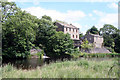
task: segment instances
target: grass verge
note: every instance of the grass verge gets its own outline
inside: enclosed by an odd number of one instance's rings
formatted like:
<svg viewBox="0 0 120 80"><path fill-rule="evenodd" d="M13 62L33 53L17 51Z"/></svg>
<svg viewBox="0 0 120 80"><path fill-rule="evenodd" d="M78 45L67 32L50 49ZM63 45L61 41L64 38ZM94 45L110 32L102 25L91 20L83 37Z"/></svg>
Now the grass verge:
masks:
<svg viewBox="0 0 120 80"><path fill-rule="evenodd" d="M117 78L119 74L118 73L118 65L117 67L118 61L115 59L113 59L101 61L92 61L85 59L79 59L75 61L74 60L61 62L62 61L55 62L57 63L45 64L45 65L41 67L37 67L36 69L30 70L25 70L19 69L19 70L15 68L11 65L9 64L3 67L2 70L2 77L5 78ZM115 66L112 69L112 67L114 64Z"/></svg>

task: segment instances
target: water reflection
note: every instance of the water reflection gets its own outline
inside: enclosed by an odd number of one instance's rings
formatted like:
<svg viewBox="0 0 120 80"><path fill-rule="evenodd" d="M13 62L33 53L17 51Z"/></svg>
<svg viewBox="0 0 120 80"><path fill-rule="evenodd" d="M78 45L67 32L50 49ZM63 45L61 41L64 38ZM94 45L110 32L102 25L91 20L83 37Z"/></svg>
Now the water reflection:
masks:
<svg viewBox="0 0 120 80"><path fill-rule="evenodd" d="M37 58L34 58L30 59L23 59L19 60L21 59L17 60L5 60L1 63L3 63L3 66L7 64L12 64L13 66L18 68L18 69L22 68L23 69L32 69L38 67L36 66L41 66L46 62L44 61L46 60Z"/></svg>

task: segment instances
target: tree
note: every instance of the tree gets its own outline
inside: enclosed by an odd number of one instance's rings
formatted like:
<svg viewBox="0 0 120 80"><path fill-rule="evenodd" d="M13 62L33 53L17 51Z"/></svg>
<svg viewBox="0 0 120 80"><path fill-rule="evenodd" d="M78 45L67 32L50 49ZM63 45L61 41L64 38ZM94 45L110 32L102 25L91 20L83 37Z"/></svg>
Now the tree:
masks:
<svg viewBox="0 0 120 80"><path fill-rule="evenodd" d="M79 35L79 39L80 38L84 36L83 33L80 33Z"/></svg>
<svg viewBox="0 0 120 80"><path fill-rule="evenodd" d="M1 6L2 5L1 9L2 13L2 21L0 22L5 22L3 21L7 20L8 17L13 15L19 10L21 10L16 6L15 2L9 2L5 1L7 2L3 1L4 2L0 1Z"/></svg>
<svg viewBox="0 0 120 80"><path fill-rule="evenodd" d="M51 20L44 18L48 16L44 16L39 20L38 20L37 24L38 22L38 28L36 32L37 36L36 34L36 40L33 42L37 45L35 46L38 46L42 48L46 51L47 50L46 46L48 46L48 42L50 37L55 34L56 30L55 31L56 27L55 25L54 27L52 20ZM48 17L50 18L49 15Z"/></svg>
<svg viewBox="0 0 120 80"><path fill-rule="evenodd" d="M43 18L41 19L45 19L51 21L52 21L51 17L45 15L41 17Z"/></svg>
<svg viewBox="0 0 120 80"><path fill-rule="evenodd" d="M114 50L118 53L120 53L120 34L118 34L115 39L115 45Z"/></svg>
<svg viewBox="0 0 120 80"><path fill-rule="evenodd" d="M50 58L55 57L62 57L66 55L68 56L74 49L73 46L73 42L70 38L69 34L65 34L62 32L56 32L56 30L57 26L54 26L54 21L53 23L51 19L47 19L51 17L46 16L43 16L38 22L39 28L38 26L37 32L35 44L40 47L41 46L44 50L47 56L52 57Z"/></svg>
<svg viewBox="0 0 120 80"><path fill-rule="evenodd" d="M68 34L64 34L64 33L60 31L61 32L56 32L55 35L51 36L49 42L50 47L46 48L48 49L48 53L50 53L48 55L52 57L65 57L63 56L68 55L72 53L74 49L73 42L70 38L70 35Z"/></svg>
<svg viewBox="0 0 120 80"><path fill-rule="evenodd" d="M99 33L98 29L94 26L92 28L87 31L87 34L89 32L93 34L98 34Z"/></svg>
<svg viewBox="0 0 120 80"><path fill-rule="evenodd" d="M38 25L37 24L36 22L35 22L37 18L36 17L31 15L31 14L24 12L26 11L21 11L19 8L14 14L10 15L6 14L7 16L4 22L3 23L3 31L2 40L3 45L2 48L3 46L2 50L3 54L2 54L3 56L9 58L7 57L14 58L23 58L28 57L26 56L30 54L30 50L33 45L33 41L35 40L36 34L35 30L36 30ZM4 16L4 13L3 14Z"/></svg>
<svg viewBox="0 0 120 80"><path fill-rule="evenodd" d="M120 44L115 44L118 42L115 42L120 40L116 38L120 37L119 36L119 30L117 28L110 24L106 24L103 26L104 27L100 29L100 35L103 36L104 40L104 46L112 48L114 51L114 48L116 52L119 51L115 49L119 48L119 47L115 45L120 45Z"/></svg>
<svg viewBox="0 0 120 80"><path fill-rule="evenodd" d="M100 35L104 36L105 34L109 36L111 35L109 34L114 34L118 32L117 28L110 24L106 24L103 26L104 27L100 29Z"/></svg>
<svg viewBox="0 0 120 80"><path fill-rule="evenodd" d="M93 48L93 45L89 43L87 39L85 39L81 45L81 50L82 48L85 52L85 50L89 50L89 49Z"/></svg>

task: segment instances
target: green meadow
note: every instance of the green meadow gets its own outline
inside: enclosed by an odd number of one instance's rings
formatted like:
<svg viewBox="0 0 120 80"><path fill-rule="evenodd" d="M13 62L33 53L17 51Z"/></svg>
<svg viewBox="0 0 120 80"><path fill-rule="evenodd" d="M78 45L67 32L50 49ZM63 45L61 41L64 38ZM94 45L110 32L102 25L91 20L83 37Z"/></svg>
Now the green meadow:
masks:
<svg viewBox="0 0 120 80"><path fill-rule="evenodd" d="M50 64L46 64L41 67L37 67L36 69L26 70L21 69L17 69L11 65L9 64L3 67L2 70L2 77L5 78L118 78L119 76L119 72L118 61L115 57L113 60L113 58L106 60L100 61L84 59L84 58L82 59L72 60L68 61L66 60L62 62L63 61L58 61L54 63L52 61ZM1 71L1 67L0 69Z"/></svg>

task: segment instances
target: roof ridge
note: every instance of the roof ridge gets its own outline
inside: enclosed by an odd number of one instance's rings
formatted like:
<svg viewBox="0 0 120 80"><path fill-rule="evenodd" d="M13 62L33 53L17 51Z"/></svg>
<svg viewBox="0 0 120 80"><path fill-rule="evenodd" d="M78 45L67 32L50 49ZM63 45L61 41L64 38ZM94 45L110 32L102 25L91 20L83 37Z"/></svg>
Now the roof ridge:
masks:
<svg viewBox="0 0 120 80"><path fill-rule="evenodd" d="M56 22L63 25L67 27L77 28L77 27L71 24L66 23Z"/></svg>

